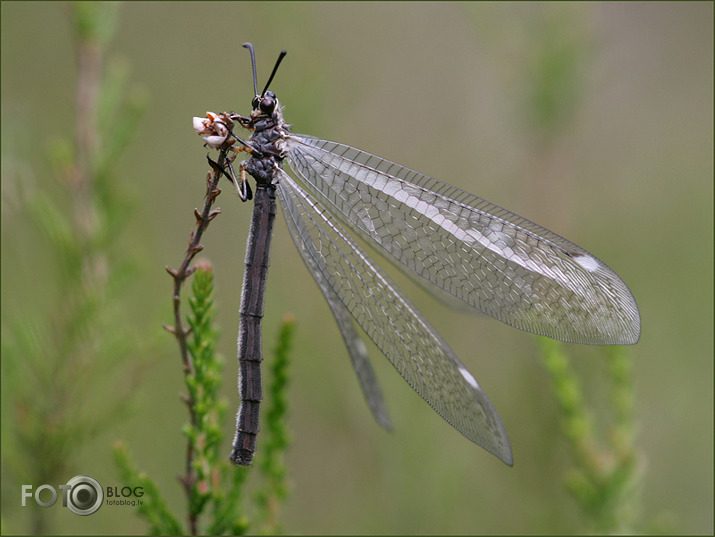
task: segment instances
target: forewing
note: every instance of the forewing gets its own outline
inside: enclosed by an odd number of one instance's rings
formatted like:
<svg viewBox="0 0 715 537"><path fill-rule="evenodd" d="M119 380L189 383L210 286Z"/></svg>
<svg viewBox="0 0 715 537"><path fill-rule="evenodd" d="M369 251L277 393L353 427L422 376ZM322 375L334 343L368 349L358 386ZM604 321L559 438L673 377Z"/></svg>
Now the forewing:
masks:
<svg viewBox="0 0 715 537"><path fill-rule="evenodd" d="M508 464L512 465L512 454L505 428L495 409L474 378L445 342L382 271L346 233L330 213L304 191L287 175L282 174L278 187L284 213L306 263L330 301L334 295L414 390L428 402L436 412L468 438L488 450Z"/></svg>
<svg viewBox="0 0 715 537"><path fill-rule="evenodd" d="M637 342L640 332L640 317L633 295L620 277L604 263L583 249L550 231L482 199L425 175L349 146L302 135L291 135L287 137L289 163L315 197L352 229L397 261L399 266L423 279L439 295L445 293L472 308L521 329L567 341L601 344L628 344Z"/></svg>

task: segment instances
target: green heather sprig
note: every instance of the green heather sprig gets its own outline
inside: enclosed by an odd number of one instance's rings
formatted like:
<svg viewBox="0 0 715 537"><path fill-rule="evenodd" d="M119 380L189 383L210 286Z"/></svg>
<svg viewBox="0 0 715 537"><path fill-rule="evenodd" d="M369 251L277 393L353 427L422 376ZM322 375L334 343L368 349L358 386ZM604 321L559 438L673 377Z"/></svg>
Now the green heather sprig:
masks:
<svg viewBox="0 0 715 537"><path fill-rule="evenodd" d="M223 361L215 351L217 331L214 327L213 276L210 264L197 264L192 285L193 296L189 298L190 313L188 320L190 331L187 344L193 367L184 377L189 395L184 399L192 408L194 419L184 427L184 434L187 438L194 457L191 462L193 474L192 480L183 484L190 489L189 516L190 520L198 517L212 497L213 489L219 484L212 472L218 465L220 444L222 437L221 425L226 409L226 404L218 398L222 377Z"/></svg>
<svg viewBox="0 0 715 537"><path fill-rule="evenodd" d="M30 299L3 319L3 434L3 475L23 483L62 483L79 470L75 461L83 446L126 414L142 365L130 365L129 358L147 352L149 337L137 337L129 321L131 304L125 299L127 284L138 270L134 254L116 244L125 231L135 204L122 181L115 174L118 158L135 133L148 101L143 91L127 87L127 70L105 61L106 46L112 37L117 15L116 3L77 2L66 6L73 32L77 69L73 137L43 140L37 147L48 147L48 154L36 156L44 170L42 183L35 189L30 181L19 185L18 216L25 218L40 232L47 265L40 267L20 267L12 263L3 265L8 274L36 270L35 277L52 286L33 311ZM50 534L49 511L40 509L31 518L31 533ZM108 384L119 375L124 382L112 384L112 397L106 398Z"/></svg>
<svg viewBox="0 0 715 537"><path fill-rule="evenodd" d="M191 312L187 319L186 345L193 367L185 376L188 393L182 398L189 407L192 419L182 430L188 441L186 474L179 477L186 491L188 507L188 532L193 535L204 533L212 535L241 535L247 532L252 523L242 508L242 497L250 468L239 467L229 464L227 455L222 450L224 432L231 429L226 419L226 402L219 395L224 361L215 353L217 330L214 325L213 274L211 267L204 263L199 263L194 274L191 296L188 300ZM279 510L287 492L284 456L289 443L285 421L288 353L293 333L293 320L287 316L281 325L271 373L270 396L264 429L264 445L257 459L262 479L261 489L254 496L257 521L263 533L276 533L280 528ZM149 477L139 472L125 446L119 445L114 450L122 481L131 487L144 486L146 500L137 512L148 521L151 534L182 534L184 529L176 526L178 517L169 511L156 486Z"/></svg>
<svg viewBox="0 0 715 537"><path fill-rule="evenodd" d="M584 401L581 385L561 344L551 339L540 337L539 342L545 368L552 382L553 393L561 415L562 431L567 441L574 460L574 467L569 470L564 483L585 515L587 530L600 533L620 533L632 531L637 513L639 498L638 454L634 446L635 430L633 406L634 386L632 375L632 363L623 347L613 347L603 348L607 358L610 392L609 402L611 414L605 438L597 438L593 420Z"/></svg>
<svg viewBox="0 0 715 537"><path fill-rule="evenodd" d="M233 429L225 422L227 403L219 397L224 362L216 352L218 330L214 324L215 315L213 269L204 261L191 266L193 259L203 248L200 241L209 224L221 211L212 207L220 191L218 184L223 163L223 154L207 176L207 188L202 211L195 210L196 227L191 233L188 247L179 270L167 268L174 281L173 299L174 311L174 325L164 327L175 336L179 345L187 392L182 398L189 412L189 421L182 430L187 441L184 473L179 478L184 487L187 500L188 533L195 535L200 533L241 535L247 532L252 522L243 510L241 501L249 468L231 466L221 448L225 431ZM258 458L264 488L255 494L256 517L264 532L276 532L280 528L279 509L287 494L284 454L288 446L288 435L285 424L288 352L293 331L293 319L285 318L281 327L272 368L268 405L264 427L265 450ZM149 521L151 533L178 533L173 526L177 517L167 511L156 486L148 477L139 473L128 452L119 446L116 457L123 480L129 483L143 482L152 492L152 501L137 512ZM192 293L188 300L190 312L184 324L181 295L183 284L193 274Z"/></svg>
<svg viewBox="0 0 715 537"><path fill-rule="evenodd" d="M155 483L144 473L138 470L127 447L121 442L117 442L114 447L114 455L115 463L119 471L119 476L122 482L133 490L141 490L141 496L137 497L137 511L149 524L149 534L154 535L181 535L183 530L178 520L173 514L162 497Z"/></svg>
<svg viewBox="0 0 715 537"><path fill-rule="evenodd" d="M260 522L261 533L268 534L281 533L282 527L280 521L280 506L288 496L287 471L284 456L290 442L289 434L286 425L288 402L286 395L289 378L288 373L289 357L295 324L292 315L285 315L278 336L270 373L272 380L270 385L261 450L259 456L258 465L264 481L263 487L256 491L255 500L259 509L257 516Z"/></svg>

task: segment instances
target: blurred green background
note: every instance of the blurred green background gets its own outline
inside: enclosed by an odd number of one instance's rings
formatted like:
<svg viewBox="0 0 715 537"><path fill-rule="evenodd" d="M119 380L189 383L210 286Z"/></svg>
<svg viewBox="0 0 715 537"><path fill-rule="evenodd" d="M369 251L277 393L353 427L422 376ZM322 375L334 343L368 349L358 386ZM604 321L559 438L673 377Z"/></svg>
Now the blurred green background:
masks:
<svg viewBox="0 0 715 537"><path fill-rule="evenodd" d="M171 321L171 281L163 267L179 265L204 192L205 150L191 128L191 117L228 109L247 114L252 96L249 59L242 42L255 44L261 85L281 48L289 52L272 86L296 131L348 143L439 178L525 216L585 247L615 269L630 286L640 306L643 325L640 343L629 349L635 366L638 448L643 456L639 526L642 531L713 534L713 5L709 3L279 3L156 2L123 4L106 60L127 70L131 81L151 99L140 127L114 173L133 195L135 211L116 243L138 259L139 268L120 293L124 321L150 351L132 354L130 366L118 369L84 409L100 408L130 386L132 401L126 416L79 446L71 471L119 485L111 454L113 441L125 440L142 468L157 480L173 509L183 513L183 493L175 477L182 469L185 443L180 431L187 414L177 395L184 389L176 343L160 326ZM511 437L516 465L512 469L464 439L417 397L377 352L373 353L396 431L388 435L374 423L362 397L334 321L279 218L269 277L264 333L266 350L271 347L281 314L292 311L298 322L292 369L290 424L293 440L288 459L292 491L283 516L288 533L568 533L579 527L577 509L562 484L569 459L533 337L491 320L460 315L436 303L408 281L395 276L477 378L500 413ZM58 294L58 277L41 236L22 210L23 199L51 182L46 150L55 138L73 135L76 66L68 10L60 3L2 2L2 337L10 324L42 317ZM232 408L236 401L235 331L250 209L225 188L217 203L223 211L202 242L216 272L222 352L227 362L224 390ZM144 533L146 524L124 508L105 508L89 518L54 509L51 529L59 533ZM29 532L32 509L18 505L23 474L12 466L12 444L3 437L2 532ZM598 348L567 345L597 410L603 395L604 365ZM3 384L3 432L11 431L12 409L17 386Z"/></svg>

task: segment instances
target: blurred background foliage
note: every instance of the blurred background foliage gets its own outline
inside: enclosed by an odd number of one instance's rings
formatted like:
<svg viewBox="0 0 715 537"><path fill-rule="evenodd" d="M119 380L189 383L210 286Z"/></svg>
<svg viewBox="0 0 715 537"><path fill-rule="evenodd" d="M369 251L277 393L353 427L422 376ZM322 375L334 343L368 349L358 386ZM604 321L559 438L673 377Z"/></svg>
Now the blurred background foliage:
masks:
<svg viewBox="0 0 715 537"><path fill-rule="evenodd" d="M618 271L631 288L641 308L643 332L640 344L627 350L633 362L637 445L643 464L638 528L645 532L713 533L713 7L711 3L210 3L128 3L107 22L106 75L124 80L124 93L148 104L132 138L101 150L111 167L102 177L118 184L97 194L118 193L110 207L122 206L100 229L91 225L87 236L64 236L84 244L83 253L101 251L90 271L110 292L93 295L70 258L58 258L50 230L87 229L85 218L67 229L42 211L42 202L75 219L77 201L59 181L58 164L73 156L64 140L74 138L76 66L73 22L64 3L6 2L2 4L2 529L5 534L31 532L34 510L19 508L19 485L53 478L60 485L77 473L92 475L105 485L120 484L112 458L112 443L123 439L140 467L152 475L175 513L184 509L182 488L176 478L183 466L185 409L178 399L183 379L174 339L160 328L171 319L171 282L163 266L179 264L205 187L205 152L189 121L207 110L247 112L252 95L248 56L239 44L250 40L257 47L259 78L263 81L281 48L289 53L273 85L294 130L351 144L442 179L536 221L588 249ZM488 319L459 315L434 302L408 281L392 272L479 380L505 422L512 441L516 465L510 469L460 436L423 404L371 347L396 430L388 435L371 420L327 305L302 264L283 224L277 224L263 330L267 341L274 341L283 312L297 317L289 393L292 446L286 458L291 489L281 525L287 533L569 533L583 527L579 509L563 485L572 462L534 338ZM223 211L204 238L205 251L214 268L220 352L226 359L223 395L235 404L235 331L249 208L225 193L217 202ZM64 451L19 450L13 433L27 426L17 408L50 404L46 387L68 385L74 426L57 434ZM147 526L124 508L106 506L90 518L51 508L51 531L62 533L144 533ZM599 348L564 344L595 413L607 398L609 362ZM73 335L62 349L51 351L80 296L88 300L92 330ZM130 113L104 117L105 127L126 125ZM36 376L31 387L11 380Z"/></svg>

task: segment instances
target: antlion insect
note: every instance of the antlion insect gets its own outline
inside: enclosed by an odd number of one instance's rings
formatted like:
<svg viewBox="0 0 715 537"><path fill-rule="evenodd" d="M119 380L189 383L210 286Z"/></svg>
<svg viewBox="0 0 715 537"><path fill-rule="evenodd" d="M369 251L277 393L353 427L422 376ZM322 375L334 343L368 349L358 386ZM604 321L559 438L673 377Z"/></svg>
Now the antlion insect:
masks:
<svg viewBox="0 0 715 537"><path fill-rule="evenodd" d="M247 175L256 180L254 208L249 234L240 315L238 359L240 404L231 461L249 466L255 453L261 397L261 323L271 239L278 195L290 233L305 263L323 293L338 324L367 401L378 423L391 428L383 397L354 322L361 327L414 390L455 429L511 466L514 460L504 423L472 374L403 293L351 237L346 228L395 261L397 266L441 299L493 317L516 328L570 342L597 344L635 344L640 336L640 313L630 290L614 271L587 251L544 228L473 195L412 170L347 145L289 132L277 97L268 88L286 52L282 51L262 92L258 93L254 49L246 42L251 55L255 96L250 115L207 113L207 118L194 118L194 127L209 146L222 152L225 168L208 158L211 164L234 184L242 201L253 198ZM240 163L238 176L231 163L236 154L245 152L249 157ZM234 132L235 123L251 132L249 140L240 139ZM281 168L286 160L301 186Z"/></svg>

